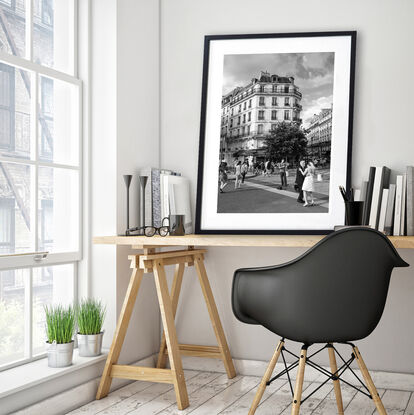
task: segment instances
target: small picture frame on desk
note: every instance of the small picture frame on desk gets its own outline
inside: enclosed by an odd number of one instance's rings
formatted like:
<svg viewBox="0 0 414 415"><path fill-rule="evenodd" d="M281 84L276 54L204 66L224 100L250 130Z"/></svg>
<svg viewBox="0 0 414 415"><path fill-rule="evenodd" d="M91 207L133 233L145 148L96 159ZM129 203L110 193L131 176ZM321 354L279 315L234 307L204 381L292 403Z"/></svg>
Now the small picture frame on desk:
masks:
<svg viewBox="0 0 414 415"><path fill-rule="evenodd" d="M195 232L199 234L325 234L334 230L334 226L344 224L345 212L343 201L337 189L339 185L350 186L356 32L343 32L219 35L205 36L197 195Z"/></svg>

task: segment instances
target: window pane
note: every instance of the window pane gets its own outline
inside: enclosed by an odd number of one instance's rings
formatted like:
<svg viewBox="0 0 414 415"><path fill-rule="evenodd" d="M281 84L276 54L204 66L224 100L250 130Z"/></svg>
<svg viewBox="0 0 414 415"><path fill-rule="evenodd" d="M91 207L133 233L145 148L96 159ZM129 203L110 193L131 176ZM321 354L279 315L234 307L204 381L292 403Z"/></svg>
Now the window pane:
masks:
<svg viewBox="0 0 414 415"><path fill-rule="evenodd" d="M66 264L57 266L33 268L33 355L41 354L45 352L46 333L45 328L45 320L44 305L59 304L67 305L72 304L74 297L74 268L73 264Z"/></svg>
<svg viewBox="0 0 414 415"><path fill-rule="evenodd" d="M33 251L33 230L31 202L31 185L33 172L33 168L27 165L21 164L0 162L0 254L28 252Z"/></svg>
<svg viewBox="0 0 414 415"><path fill-rule="evenodd" d="M73 19L74 13L74 0L61 0L57 1L51 0L34 0L33 39L33 46L34 62L51 67L69 73L73 72L72 68L73 64L73 55L74 23Z"/></svg>
<svg viewBox="0 0 414 415"><path fill-rule="evenodd" d="M19 69L13 67L0 62L0 155L26 158L30 158L30 151L31 147L30 138L30 84L31 82L29 72Z"/></svg>
<svg viewBox="0 0 414 415"><path fill-rule="evenodd" d="M38 209L39 231L39 249L51 252L68 252L77 251L79 246L79 194L78 171L70 169L39 167L39 194Z"/></svg>
<svg viewBox="0 0 414 415"><path fill-rule="evenodd" d="M25 0L0 0L0 50L18 56L25 57Z"/></svg>
<svg viewBox="0 0 414 415"><path fill-rule="evenodd" d="M72 85L61 81L54 80L44 77L40 77L39 94L40 105L39 118L39 155L40 159L62 164L77 165L79 158L79 131L78 108L78 87Z"/></svg>
<svg viewBox="0 0 414 415"><path fill-rule="evenodd" d="M5 365L24 358L24 351L25 337L24 333L25 297L25 282L28 281L29 270L25 269L16 270L0 271L0 362L0 366Z"/></svg>

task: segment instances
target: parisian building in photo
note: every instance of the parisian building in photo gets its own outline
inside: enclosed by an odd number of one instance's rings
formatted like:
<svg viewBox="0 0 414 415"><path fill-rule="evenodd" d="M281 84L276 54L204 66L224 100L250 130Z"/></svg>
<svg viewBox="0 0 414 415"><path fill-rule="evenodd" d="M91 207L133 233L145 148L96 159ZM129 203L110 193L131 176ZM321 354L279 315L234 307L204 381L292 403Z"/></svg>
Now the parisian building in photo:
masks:
<svg viewBox="0 0 414 415"><path fill-rule="evenodd" d="M332 104L331 107L322 109L319 114L315 114L310 120L308 128L307 127L308 132L307 136L308 140L308 155L319 160L325 159L328 161L330 160L331 150L332 126Z"/></svg>
<svg viewBox="0 0 414 415"><path fill-rule="evenodd" d="M273 75L268 72L262 71L259 79L253 78L250 83L242 87L237 87L232 91L222 97L222 104L220 144L220 159L225 161L231 166L235 160L246 160L250 163L259 162L265 160L265 138L281 121L302 123L300 116L302 108L301 103L302 95L294 81L294 77Z"/></svg>

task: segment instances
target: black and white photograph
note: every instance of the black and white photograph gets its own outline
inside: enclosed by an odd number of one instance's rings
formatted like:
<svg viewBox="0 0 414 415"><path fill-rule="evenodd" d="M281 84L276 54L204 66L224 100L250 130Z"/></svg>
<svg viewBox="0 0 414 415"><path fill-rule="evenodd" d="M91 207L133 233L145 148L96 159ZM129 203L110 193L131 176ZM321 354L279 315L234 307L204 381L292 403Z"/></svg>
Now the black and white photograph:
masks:
<svg viewBox="0 0 414 415"><path fill-rule="evenodd" d="M350 152L352 129L353 86L354 70L354 37L352 32L302 34L218 36L206 37L201 121L198 197L198 231L248 232L253 231L328 231L336 226L344 224L344 209L338 190L338 186L346 186L350 172Z"/></svg>
<svg viewBox="0 0 414 415"><path fill-rule="evenodd" d="M220 139L219 175L220 179L217 212L222 213L260 213L327 212L329 207L330 149L332 133L334 52L321 53L225 55L224 60L222 111Z"/></svg>

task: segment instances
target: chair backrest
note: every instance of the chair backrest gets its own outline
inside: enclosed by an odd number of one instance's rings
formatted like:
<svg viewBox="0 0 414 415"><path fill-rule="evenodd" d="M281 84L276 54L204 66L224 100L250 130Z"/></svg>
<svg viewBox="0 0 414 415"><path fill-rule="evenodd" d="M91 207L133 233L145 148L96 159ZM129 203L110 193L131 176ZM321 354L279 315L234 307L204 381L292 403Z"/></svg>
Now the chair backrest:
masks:
<svg viewBox="0 0 414 415"><path fill-rule="evenodd" d="M232 300L234 314L239 320L252 324L260 324L281 336L289 339L307 343L352 341L364 338L372 332L380 320L385 305L391 273L394 267L404 267L409 265L399 255L389 240L380 232L367 228L360 227L344 229L330 234L300 257L288 263L271 267L240 269L234 273Z"/></svg>

